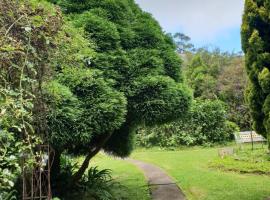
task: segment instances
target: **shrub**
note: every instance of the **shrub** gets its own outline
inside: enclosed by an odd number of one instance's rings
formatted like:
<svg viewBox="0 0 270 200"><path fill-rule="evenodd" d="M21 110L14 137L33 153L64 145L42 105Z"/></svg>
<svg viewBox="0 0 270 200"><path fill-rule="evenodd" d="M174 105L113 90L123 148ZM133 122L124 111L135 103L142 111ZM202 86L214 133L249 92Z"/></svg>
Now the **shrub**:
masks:
<svg viewBox="0 0 270 200"><path fill-rule="evenodd" d="M54 183L57 184L57 193L54 194L58 196L62 199L68 200L79 199L102 200L118 200L113 190L117 187L122 187L115 181L114 181L111 175L112 171L108 169L99 170L98 167L90 167L79 182L75 184L72 181L72 174L77 170L78 166L77 159L66 155L62 154L61 159L61 173L58 179L58 181Z"/></svg>
<svg viewBox="0 0 270 200"><path fill-rule="evenodd" d="M223 103L217 100L213 101L207 100L198 100L194 101L191 109L185 118L172 123L163 124L163 125L145 128L139 128L137 136L137 141L138 145L146 147L154 146L167 147L176 147L180 145L185 145L189 146L194 145L203 145L217 143L222 143L228 141L232 138L233 133L238 130L237 125L232 122L226 121L226 111L225 107Z"/></svg>

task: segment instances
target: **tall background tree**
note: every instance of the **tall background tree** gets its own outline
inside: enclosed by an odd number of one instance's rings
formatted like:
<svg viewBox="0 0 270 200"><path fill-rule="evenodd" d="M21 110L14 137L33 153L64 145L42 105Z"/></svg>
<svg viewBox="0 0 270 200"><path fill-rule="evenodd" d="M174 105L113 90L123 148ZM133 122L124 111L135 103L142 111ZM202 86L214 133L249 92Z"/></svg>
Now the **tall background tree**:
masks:
<svg viewBox="0 0 270 200"><path fill-rule="evenodd" d="M202 48L193 53L186 53L186 63L183 69L184 73L185 73L188 85L193 89L195 98L213 100L218 99L222 101L226 104L228 116L229 120L237 124L241 130L250 130L250 123L249 110L244 95L247 82L247 76L245 72L245 64L243 56L240 54L222 52L217 48L213 50L209 50Z"/></svg>
<svg viewBox="0 0 270 200"><path fill-rule="evenodd" d="M170 34L170 35L174 40L177 47L177 51L179 54L183 54L189 52L194 52L196 50L194 46L191 42L191 38L188 36L182 33L175 33L174 35Z"/></svg>
<svg viewBox="0 0 270 200"><path fill-rule="evenodd" d="M270 19L269 15L270 9L270 2L267 0L264 1L260 0L245 0L245 8L243 17L242 30L241 34L242 36L242 47L245 54L246 64L246 70L248 74L249 80L249 85L246 93L246 97L248 101L252 117L254 122L253 125L254 129L260 134L268 138L268 143L270 139L270 120L269 116L270 112L270 71L269 73L270 65Z"/></svg>

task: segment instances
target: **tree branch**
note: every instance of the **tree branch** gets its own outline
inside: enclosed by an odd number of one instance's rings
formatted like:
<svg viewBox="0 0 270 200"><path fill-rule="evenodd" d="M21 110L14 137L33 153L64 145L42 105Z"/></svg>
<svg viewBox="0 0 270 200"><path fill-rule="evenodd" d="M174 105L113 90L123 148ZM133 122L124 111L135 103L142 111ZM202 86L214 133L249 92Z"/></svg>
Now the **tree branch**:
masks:
<svg viewBox="0 0 270 200"><path fill-rule="evenodd" d="M109 139L111 137L112 133L109 133L107 136L102 139L101 140L94 148L91 148L84 161L80 168L73 176L73 180L74 182L78 182L82 177L87 169L89 165L90 160L99 152Z"/></svg>

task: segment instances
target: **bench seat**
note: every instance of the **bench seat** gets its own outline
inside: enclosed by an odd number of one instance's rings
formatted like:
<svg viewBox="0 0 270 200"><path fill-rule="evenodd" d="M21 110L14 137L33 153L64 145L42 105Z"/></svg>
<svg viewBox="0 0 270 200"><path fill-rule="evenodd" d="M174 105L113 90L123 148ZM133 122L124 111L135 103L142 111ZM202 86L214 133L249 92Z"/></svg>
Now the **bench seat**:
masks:
<svg viewBox="0 0 270 200"><path fill-rule="evenodd" d="M253 142L263 142L267 140L262 136L258 134L254 131L245 131L243 132L239 132L234 134L236 142L237 143L251 143L253 138Z"/></svg>

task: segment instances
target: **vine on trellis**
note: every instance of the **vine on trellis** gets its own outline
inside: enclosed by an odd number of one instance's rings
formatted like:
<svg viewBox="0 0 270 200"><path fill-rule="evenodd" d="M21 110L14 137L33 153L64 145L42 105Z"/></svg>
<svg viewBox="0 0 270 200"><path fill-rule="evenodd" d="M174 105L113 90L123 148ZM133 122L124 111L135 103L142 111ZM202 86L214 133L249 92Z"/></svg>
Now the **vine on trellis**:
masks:
<svg viewBox="0 0 270 200"><path fill-rule="evenodd" d="M50 8L43 7L29 0L28 4L22 1L10 0L0 0L0 97L0 199L11 198L14 194L13 189L17 177L22 171L20 164L21 157L27 157L27 161L23 167L31 168L36 161L37 153L35 150L36 146L46 142L46 107L42 98L42 84L50 74L49 60L53 45L53 38L58 32L61 26L62 18L59 11L51 12Z"/></svg>

